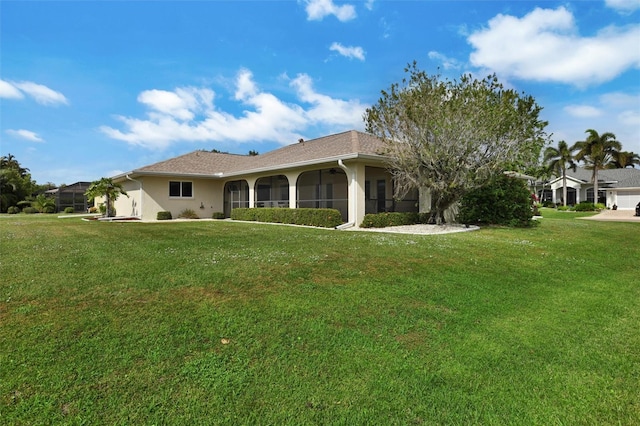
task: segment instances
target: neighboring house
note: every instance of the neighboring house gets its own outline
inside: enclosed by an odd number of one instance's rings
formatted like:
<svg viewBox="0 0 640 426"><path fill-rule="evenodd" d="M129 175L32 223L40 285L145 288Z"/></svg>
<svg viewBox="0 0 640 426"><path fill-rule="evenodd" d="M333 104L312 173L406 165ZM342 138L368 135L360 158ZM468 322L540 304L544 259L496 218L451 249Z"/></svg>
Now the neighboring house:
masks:
<svg viewBox="0 0 640 426"><path fill-rule="evenodd" d="M392 178L386 167L382 141L371 135L353 130L308 141L302 141L259 155L237 155L200 150L144 167L113 177L113 181L122 185L130 197L120 196L115 203L116 215L138 217L144 220L155 220L159 211L170 211L175 218L186 209L194 210L201 218L211 218L214 212L222 212L228 218L234 208L245 207L322 208L333 208L340 211L345 222L360 225L366 213L393 211L418 211L418 192L416 191L399 201L393 199Z"/></svg>
<svg viewBox="0 0 640 426"><path fill-rule="evenodd" d="M610 209L615 205L618 209L625 210L635 209L636 205L640 202L640 169L630 168L622 169L606 169L598 171L598 202L604 204ZM594 187L591 181L592 171L582 168L577 168L575 172L567 169L567 205L574 205L583 201L594 202ZM545 201L550 200L555 203L562 203L563 189L563 178L554 176L547 185L550 185L550 189L545 185L544 191L539 191L540 198Z"/></svg>
<svg viewBox="0 0 640 426"><path fill-rule="evenodd" d="M88 201L85 193L91 183L89 182L76 182L76 183L49 190L45 192L48 195L55 197L56 209L57 212L62 212L68 207L72 207L75 212L87 212L88 206Z"/></svg>

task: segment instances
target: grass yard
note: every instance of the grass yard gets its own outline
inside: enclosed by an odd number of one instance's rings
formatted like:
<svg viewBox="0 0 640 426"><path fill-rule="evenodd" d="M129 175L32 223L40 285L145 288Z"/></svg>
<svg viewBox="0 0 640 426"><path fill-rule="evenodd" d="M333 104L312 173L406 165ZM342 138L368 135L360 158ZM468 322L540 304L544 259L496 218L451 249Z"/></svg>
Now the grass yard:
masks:
<svg viewBox="0 0 640 426"><path fill-rule="evenodd" d="M22 215L0 217L0 424L262 424L267 425L356 424L439 424L640 425L640 224L585 221L576 218L584 214L543 211L542 225L532 229L491 228L469 233L422 236L340 231L230 222L102 223Z"/></svg>

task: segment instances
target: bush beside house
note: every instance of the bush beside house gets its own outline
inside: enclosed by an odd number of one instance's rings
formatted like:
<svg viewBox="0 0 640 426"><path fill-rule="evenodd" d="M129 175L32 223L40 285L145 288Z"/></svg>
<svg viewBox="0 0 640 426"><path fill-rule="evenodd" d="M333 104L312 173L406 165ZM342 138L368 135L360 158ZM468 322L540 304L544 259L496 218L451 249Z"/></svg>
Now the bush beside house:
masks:
<svg viewBox="0 0 640 426"><path fill-rule="evenodd" d="M463 197L459 212L458 221L465 224L522 226L530 226L534 223L531 194L524 180L510 177L500 174L493 178L487 185L470 191Z"/></svg>
<svg viewBox="0 0 640 426"><path fill-rule="evenodd" d="M337 209L311 208L299 208L295 209L281 208L237 208L232 210L231 215L232 220L254 221L272 223L280 223L321 227L332 228L342 224L342 219L341 214Z"/></svg>
<svg viewBox="0 0 640 426"><path fill-rule="evenodd" d="M412 212L405 213L397 212L384 212L386 213L366 214L360 227L364 228L382 228L392 226L412 225L419 223L425 223L428 218L427 214L420 214Z"/></svg>

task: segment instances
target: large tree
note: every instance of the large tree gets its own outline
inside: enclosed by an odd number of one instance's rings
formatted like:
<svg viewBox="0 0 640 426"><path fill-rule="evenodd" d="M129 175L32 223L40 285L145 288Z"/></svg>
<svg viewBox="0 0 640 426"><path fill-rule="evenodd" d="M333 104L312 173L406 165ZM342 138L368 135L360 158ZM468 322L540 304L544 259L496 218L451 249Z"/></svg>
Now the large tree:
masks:
<svg viewBox="0 0 640 426"><path fill-rule="evenodd" d="M558 142L558 147L547 147L544 153L544 158L543 160L550 170L557 174L561 174L563 182L563 205L567 206L567 182L566 175L567 169L572 169L575 173L577 166L573 153L574 147L570 148L566 142L563 140Z"/></svg>
<svg viewBox="0 0 640 426"><path fill-rule="evenodd" d="M467 190L483 186L492 176L509 168L524 170L528 166L535 164L547 139L544 129L547 123L539 118L540 108L532 97L503 87L494 75L478 80L469 75L462 75L460 80L443 80L439 75L431 76L419 70L415 62L404 70L408 75L399 83L392 84L382 95L376 104L366 110L365 117L367 131L381 138L385 143L390 169L395 181L395 197L402 197L411 189L424 188L429 190L431 199L429 223L445 223L445 211L457 203Z"/></svg>
<svg viewBox="0 0 640 426"><path fill-rule="evenodd" d="M111 178L102 178L99 180L93 181L85 193L89 200L93 200L97 197L105 197L105 206L106 210L105 214L107 218L112 215L111 211L113 202L115 202L120 195L129 196L119 183L114 183Z"/></svg>
<svg viewBox="0 0 640 426"><path fill-rule="evenodd" d="M588 134L587 138L583 141L579 141L575 143L573 148L578 151L575 157L576 160L584 162L585 168L592 171L592 176L591 180L594 186L594 203L598 203L598 171L606 168L613 160L615 154L622 149L621 143L616 140L615 134L608 132L600 134L595 129L589 129L584 132Z"/></svg>

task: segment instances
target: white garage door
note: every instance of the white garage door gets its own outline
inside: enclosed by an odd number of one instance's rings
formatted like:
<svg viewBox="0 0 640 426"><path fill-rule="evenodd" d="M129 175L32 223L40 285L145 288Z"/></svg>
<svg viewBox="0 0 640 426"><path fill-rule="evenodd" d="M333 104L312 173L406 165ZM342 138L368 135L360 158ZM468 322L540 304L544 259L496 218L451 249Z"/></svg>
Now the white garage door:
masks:
<svg viewBox="0 0 640 426"><path fill-rule="evenodd" d="M618 208L623 209L635 209L635 207L640 201L640 190L635 191L630 191L622 192L618 191L617 196L617 202Z"/></svg>

